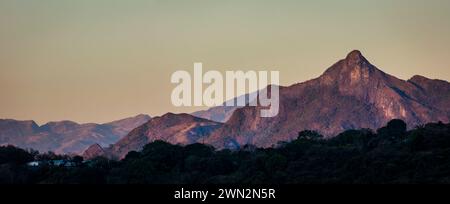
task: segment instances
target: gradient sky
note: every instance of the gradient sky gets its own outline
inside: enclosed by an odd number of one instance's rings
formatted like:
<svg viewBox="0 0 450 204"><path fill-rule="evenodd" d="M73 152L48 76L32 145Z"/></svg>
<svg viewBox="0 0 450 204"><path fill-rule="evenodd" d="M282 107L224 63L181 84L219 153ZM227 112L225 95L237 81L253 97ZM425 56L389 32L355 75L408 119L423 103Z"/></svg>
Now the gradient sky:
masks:
<svg viewBox="0 0 450 204"><path fill-rule="evenodd" d="M40 123L68 119L80 122L105 122L142 113L155 116L170 112L191 112L194 108L174 108L170 101L170 94L175 85L170 83L170 75L176 70L182 69L192 71L194 62L203 62L204 70L280 70L281 85L287 85L319 76L325 69L354 49L359 49L371 62L384 71L403 79L419 74L431 78L450 80L450 0L313 0L307 1L291 0L279 1L211 0L207 1L159 0L0 0L0 118L32 119Z"/></svg>

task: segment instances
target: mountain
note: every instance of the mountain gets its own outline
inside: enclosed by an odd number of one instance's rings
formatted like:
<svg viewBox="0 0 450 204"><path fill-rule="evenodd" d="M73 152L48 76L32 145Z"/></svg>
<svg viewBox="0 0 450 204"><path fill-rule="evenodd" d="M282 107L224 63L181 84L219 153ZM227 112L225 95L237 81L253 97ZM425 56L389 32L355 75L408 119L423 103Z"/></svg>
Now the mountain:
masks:
<svg viewBox="0 0 450 204"><path fill-rule="evenodd" d="M233 101L236 105L238 100L244 98L247 102L251 96L253 98L258 95L256 94L259 92L253 92L253 93L242 95L225 102L220 106L210 108L206 110L199 111L192 113L191 114L191 115L202 118L214 121L223 123L227 121L231 116L236 109L241 108L238 106L226 106L227 102L232 101Z"/></svg>
<svg viewBox="0 0 450 204"><path fill-rule="evenodd" d="M349 129L360 129L364 128L377 129L393 119L403 119L411 128L417 125L438 121L449 122L450 114L450 84L445 81L428 79L422 76L415 76L405 81L385 73L374 66L359 51L355 50L329 68L318 78L287 87L280 87L280 110L277 116L270 118L261 118L259 112L264 107L217 107L204 111L193 113L198 116L218 121L226 121L224 124L201 119L185 114L168 114L151 120L147 123L135 129L108 150L112 154L122 158L131 150L139 150L146 144L155 140L163 140L167 142L178 144L189 144L195 142L210 144L218 148L238 148L244 145L249 144L261 147L270 147L281 141L289 141L297 137L299 132L305 130L315 130L327 137L332 136ZM199 126L199 122L204 124Z"/></svg>
<svg viewBox="0 0 450 204"><path fill-rule="evenodd" d="M219 148L233 147L237 145L251 144L262 147L266 147L274 145L281 141L288 141L297 137L299 131L306 130L315 130L328 137L348 129L356 129L365 128L376 129L382 126L392 119L396 118L404 120L411 128L417 125L438 121L449 122L450 114L450 84L445 81L428 79L422 76L415 76L407 81L402 80L383 72L370 63L359 51L352 51L346 57L330 67L318 78L287 87L280 87L280 110L278 116L271 118L259 118L260 107L245 107L237 109L223 127L211 134L205 141Z"/></svg>
<svg viewBox="0 0 450 204"><path fill-rule="evenodd" d="M280 87L280 106L278 115L271 118L260 118L260 111L265 107L215 107L205 111L193 113L195 115L170 113L150 119L144 116L138 116L139 120L127 119L100 125L94 124L78 124L68 121L49 123L40 127L31 121L0 120L0 143L18 144L22 147L32 147L36 149L51 149L60 152L71 152L88 148L84 154L88 157L102 156L122 158L130 151L139 151L148 143L157 140L161 140L175 144L207 143L217 148L238 148L247 144L263 147L273 146L282 141L289 141L297 137L299 132L305 130L316 130L327 138L349 129L369 128L374 130L381 127L392 119L401 119L407 123L410 128L427 123L441 121L448 124L450 117L450 85L447 81L430 79L417 75L408 80L402 80L383 72L369 62L359 51L355 50L329 68L317 78L287 87ZM118 140L119 141L105 149L108 144ZM216 121L227 121L222 123Z"/></svg>
<svg viewBox="0 0 450 204"><path fill-rule="evenodd" d="M60 154L67 153L79 153L83 151L91 145L97 143L102 146L107 146L116 142L133 129L148 121L151 118L147 115L140 115L129 118L104 124L96 124L92 123L84 124L80 124L70 121L50 122L39 127L34 121L20 121L8 119L4 120L0 120L0 145L10 144L24 148L31 148L42 152L53 151Z"/></svg>
<svg viewBox="0 0 450 204"><path fill-rule="evenodd" d="M151 118L150 116L143 114L141 114L134 117L131 117L115 121L108 123L102 124L104 125L112 127L114 131L120 135L124 136L137 127L138 127L143 124L150 120Z"/></svg>
<svg viewBox="0 0 450 204"><path fill-rule="evenodd" d="M178 114L168 113L160 117L153 118L146 123L133 130L126 136L121 139L115 144L105 150L110 156L117 158L123 158L129 151L139 151L147 144L156 140L163 140L175 144L181 144L183 145L195 143L202 143L203 139L214 131L223 125L220 123L200 118L187 114Z"/></svg>
<svg viewBox="0 0 450 204"><path fill-rule="evenodd" d="M89 148L84 151L82 155L84 159L90 159L101 156L106 157L107 157L107 152L98 144L94 144L89 147Z"/></svg>
<svg viewBox="0 0 450 204"><path fill-rule="evenodd" d="M0 144L9 144L10 141L14 140L21 141L21 142L16 142L18 146L19 145L23 144L22 140L26 140L27 136L35 134L39 132L39 126L33 121L18 121L10 119L0 119Z"/></svg>
<svg viewBox="0 0 450 204"><path fill-rule="evenodd" d="M199 111L192 113L192 115L197 117L207 119L212 121L221 122L225 122L230 118L232 114L238 107L234 106L227 106L223 105L221 106L213 107L206 110Z"/></svg>
<svg viewBox="0 0 450 204"><path fill-rule="evenodd" d="M286 87L280 87L280 107L278 116L270 118L260 118L260 111L264 107L236 107L228 108L224 106L212 108L206 111L192 113L198 116L220 121L227 121L223 124L185 114L167 114L161 117L154 118L147 123L135 129L117 143L107 150L109 154L114 155L118 158L123 158L127 152L134 150L141 150L144 145L155 140L161 140L176 144L187 144L198 142L209 144L219 148L238 148L247 144L263 147L273 146L282 141L289 141L296 138L299 132L305 130L315 130L327 137L330 137L346 130L368 128L375 130L381 127L392 119L402 119L411 128L421 124L440 121L448 123L450 116L450 84L445 81L428 79L422 76L415 76L406 81L385 73L370 63L359 51L355 50L329 68L318 78ZM232 115L226 120L228 114Z"/></svg>

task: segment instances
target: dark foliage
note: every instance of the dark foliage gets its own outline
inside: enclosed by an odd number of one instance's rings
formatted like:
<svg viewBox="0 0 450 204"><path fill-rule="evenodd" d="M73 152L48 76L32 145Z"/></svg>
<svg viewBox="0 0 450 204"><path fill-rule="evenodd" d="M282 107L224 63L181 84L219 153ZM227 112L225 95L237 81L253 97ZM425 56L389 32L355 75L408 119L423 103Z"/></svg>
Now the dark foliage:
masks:
<svg viewBox="0 0 450 204"><path fill-rule="evenodd" d="M202 184L213 183L218 184L237 183L241 184L262 183L304 184L319 183L450 183L450 124L432 123L407 131L405 122L398 120L393 120L386 126L374 132L370 130L348 130L330 139L325 139L315 131L302 131L296 140L286 143L280 143L279 147L264 149L248 146L237 151L225 150L217 151L208 145L194 144L183 147L160 141L156 141L145 146L141 152L131 152L121 161L113 161L100 157L85 163L79 156L71 159L78 164L76 168L45 166L34 168L27 167L23 164L38 156L13 147L0 147L0 182L5 183L136 183L169 184ZM56 156L47 154L43 158Z"/></svg>

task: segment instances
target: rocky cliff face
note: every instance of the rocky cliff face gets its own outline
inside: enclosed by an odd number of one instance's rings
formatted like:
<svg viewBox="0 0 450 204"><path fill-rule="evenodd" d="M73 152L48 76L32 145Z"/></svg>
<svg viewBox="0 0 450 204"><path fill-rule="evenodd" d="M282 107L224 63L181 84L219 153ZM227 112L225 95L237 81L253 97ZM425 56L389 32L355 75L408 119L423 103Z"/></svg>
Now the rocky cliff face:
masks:
<svg viewBox="0 0 450 204"><path fill-rule="evenodd" d="M107 152L98 144L93 144L95 145L91 145L88 149L86 149L82 155L85 160L93 159L93 158L102 156L103 157L108 157Z"/></svg>

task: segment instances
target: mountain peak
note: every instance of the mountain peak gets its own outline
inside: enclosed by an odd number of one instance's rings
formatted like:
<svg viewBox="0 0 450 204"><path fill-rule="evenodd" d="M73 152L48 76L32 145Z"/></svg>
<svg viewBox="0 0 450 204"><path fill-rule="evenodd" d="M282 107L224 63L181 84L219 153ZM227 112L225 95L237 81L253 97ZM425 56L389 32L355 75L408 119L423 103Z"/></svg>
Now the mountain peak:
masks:
<svg viewBox="0 0 450 204"><path fill-rule="evenodd" d="M354 57L359 58L364 56L362 54L361 51L358 50L355 50L351 51L349 54L348 52L347 58L356 58Z"/></svg>
<svg viewBox="0 0 450 204"><path fill-rule="evenodd" d="M415 75L411 78L407 82L411 83L420 88L429 92L431 92L435 91L441 95L441 96L447 94L445 93L449 93L450 87L449 88L450 83L444 80L434 79L430 79L426 77L419 75Z"/></svg>
<svg viewBox="0 0 450 204"><path fill-rule="evenodd" d="M335 83L351 85L357 85L366 84L371 80L369 79L375 77L382 72L378 72L376 67L371 64L362 54L359 50L354 50L347 54L346 58L339 61L326 70L320 78L322 83L331 85Z"/></svg>
<svg viewBox="0 0 450 204"><path fill-rule="evenodd" d="M138 114L140 115L136 115L136 116L118 120L112 122L106 123L106 125L110 125L115 127L119 126L123 126L133 128L137 127L150 120L152 118L148 115L144 114Z"/></svg>
<svg viewBox="0 0 450 204"><path fill-rule="evenodd" d="M347 65L352 66L358 65L362 63L368 62L367 60L362 54L359 50L354 50L350 52L345 59L345 60L347 63Z"/></svg>
<svg viewBox="0 0 450 204"><path fill-rule="evenodd" d="M420 75L415 75L408 80L408 81L416 83L418 83L426 81L430 81L431 79L425 77Z"/></svg>
<svg viewBox="0 0 450 204"><path fill-rule="evenodd" d="M99 144L96 143L92 145L85 150L82 155L84 159L92 159L96 157L102 156L106 156L106 152L105 151Z"/></svg>

